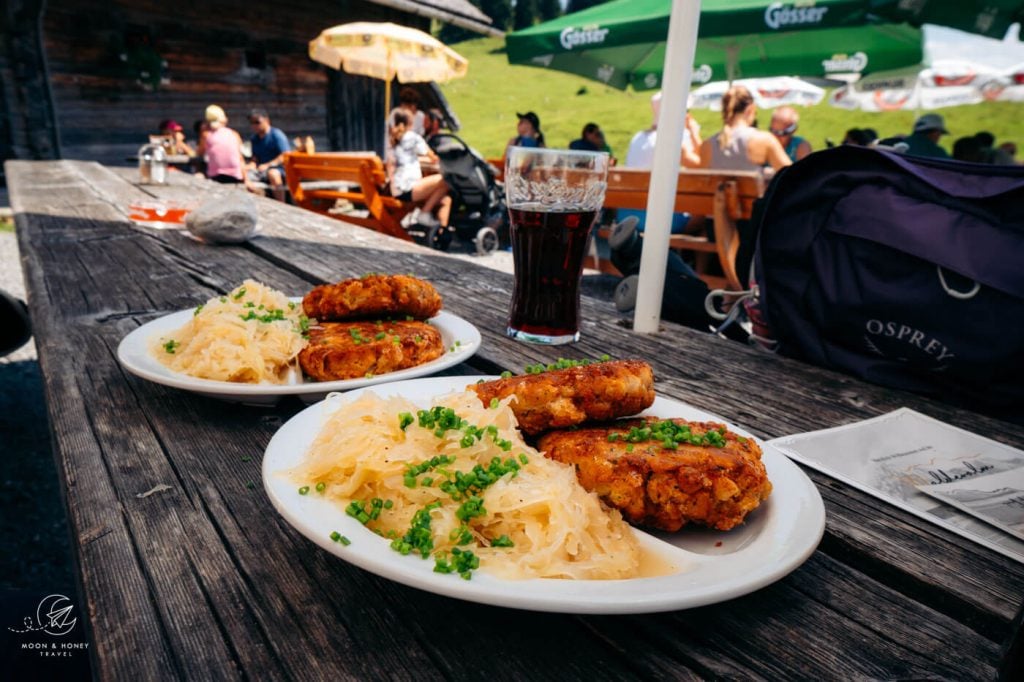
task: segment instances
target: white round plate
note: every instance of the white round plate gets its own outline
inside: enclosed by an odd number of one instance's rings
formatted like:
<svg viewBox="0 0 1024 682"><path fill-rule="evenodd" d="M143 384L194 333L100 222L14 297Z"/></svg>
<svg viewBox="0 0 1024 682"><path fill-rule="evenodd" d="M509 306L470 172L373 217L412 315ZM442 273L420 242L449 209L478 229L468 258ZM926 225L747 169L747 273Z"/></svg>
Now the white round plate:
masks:
<svg viewBox="0 0 1024 682"><path fill-rule="evenodd" d="M478 351L481 341L481 335L476 327L459 316L443 311L428 321L440 332L445 351L442 356L430 362L413 367L371 377L325 382L305 381L289 384L248 384L208 380L173 371L163 365L150 353L149 346L151 339L180 329L195 313L191 309L167 315L148 322L130 333L119 344L117 353L119 361L127 371L149 381L228 401L256 405L273 405L283 397L294 395L308 403L322 400L329 392L337 392L399 380L429 375L465 361Z"/></svg>
<svg viewBox="0 0 1024 682"><path fill-rule="evenodd" d="M570 613L615 614L656 612L690 608L731 599L764 587L793 571L813 553L823 535L825 515L821 497L812 481L782 453L758 440L773 489L769 499L747 517L745 524L728 532L684 529L676 533L634 532L653 563L674 568L668 575L622 580L570 580L556 579L504 580L478 569L467 582L456 575L433 573L434 561L399 554L389 548L389 543L346 515L342 506L314 495L298 495L296 483L283 473L300 464L328 415L368 389L382 396L402 396L426 408L434 397L463 389L478 380L495 377L457 376L405 381L357 391L306 408L283 425L269 443L262 465L264 486L274 506L292 526L322 548L355 565L383 577L424 590L469 601L530 610ZM724 420L675 400L660 397L643 414L699 420ZM329 539L334 530L351 539L347 547ZM744 430L728 425L734 432L750 437Z"/></svg>

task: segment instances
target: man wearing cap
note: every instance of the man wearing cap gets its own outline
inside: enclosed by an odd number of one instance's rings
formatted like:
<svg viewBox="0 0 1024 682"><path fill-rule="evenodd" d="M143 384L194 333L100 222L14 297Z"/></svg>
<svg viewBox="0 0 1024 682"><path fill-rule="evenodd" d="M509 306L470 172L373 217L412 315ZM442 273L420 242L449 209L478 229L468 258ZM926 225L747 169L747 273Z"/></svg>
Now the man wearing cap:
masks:
<svg viewBox="0 0 1024 682"><path fill-rule="evenodd" d="M539 118L536 113L529 111L525 113L517 113L518 122L517 127L517 136L510 139L507 146L533 147L545 147L544 136L540 129L540 123Z"/></svg>
<svg viewBox="0 0 1024 682"><path fill-rule="evenodd" d="M937 144L940 137L949 133L944 124L944 119L940 114L928 113L919 117L914 125L912 134L902 140L908 147L905 153L909 155L938 158L949 158L948 152Z"/></svg>
<svg viewBox="0 0 1024 682"><path fill-rule="evenodd" d="M291 150L291 145L286 135L278 128L271 126L270 118L267 112L261 109L254 109L250 114L249 120L254 134L250 138L252 156L248 165L249 171L249 179L254 182L265 182L269 184L273 197L280 202L285 200L283 157L285 153Z"/></svg>

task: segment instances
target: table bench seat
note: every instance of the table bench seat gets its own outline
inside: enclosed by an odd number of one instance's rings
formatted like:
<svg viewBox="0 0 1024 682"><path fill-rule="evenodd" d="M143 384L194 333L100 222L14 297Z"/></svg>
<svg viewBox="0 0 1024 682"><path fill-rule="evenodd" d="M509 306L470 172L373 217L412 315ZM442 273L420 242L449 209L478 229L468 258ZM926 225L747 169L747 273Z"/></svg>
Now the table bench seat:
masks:
<svg viewBox="0 0 1024 682"><path fill-rule="evenodd" d="M414 208L414 204L389 196L381 190L388 181L383 161L374 152L339 152L317 153L287 152L284 158L286 181L295 204L309 210L328 215L402 239L413 241L401 224L402 218ZM349 213L341 214L330 211L338 200L343 200L365 207L369 214L364 217Z"/></svg>

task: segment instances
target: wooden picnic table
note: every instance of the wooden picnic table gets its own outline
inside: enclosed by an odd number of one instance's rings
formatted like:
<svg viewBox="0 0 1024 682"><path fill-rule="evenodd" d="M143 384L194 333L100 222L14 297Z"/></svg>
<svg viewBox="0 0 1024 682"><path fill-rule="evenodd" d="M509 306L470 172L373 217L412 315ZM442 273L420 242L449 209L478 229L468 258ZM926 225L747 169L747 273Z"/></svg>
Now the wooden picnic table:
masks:
<svg viewBox="0 0 1024 682"><path fill-rule="evenodd" d="M260 197L261 233L243 246L208 246L179 231L136 226L127 219L129 203L146 197L201 198L214 185L184 174L171 174L170 185L139 187L136 170L116 172L91 162L7 162L6 167L59 472L66 501L83 612L88 614L92 664L98 679L417 679L840 678L989 679L1020 674L1020 613L1024 595L1024 566L815 471L807 470L825 501L827 519L824 540L810 559L787 577L744 597L695 609L651 615L589 616L536 613L464 602L412 589L363 571L317 548L278 516L259 483L261 455L277 428L303 406L293 398L263 409L231 404L152 384L125 373L114 356L119 340L142 323L228 291L248 276L297 296L319 283L375 271L412 272L435 283L449 310L475 323L484 337L480 352L456 372L490 374L565 355L639 357L654 365L658 392L710 411L765 438L839 425L906 406L1013 446L1024 447L1022 429L997 419L775 356L672 324L647 337L628 330L608 302L584 299L582 341L572 348L517 344L504 335L511 276ZM173 489L138 498L159 483Z"/></svg>

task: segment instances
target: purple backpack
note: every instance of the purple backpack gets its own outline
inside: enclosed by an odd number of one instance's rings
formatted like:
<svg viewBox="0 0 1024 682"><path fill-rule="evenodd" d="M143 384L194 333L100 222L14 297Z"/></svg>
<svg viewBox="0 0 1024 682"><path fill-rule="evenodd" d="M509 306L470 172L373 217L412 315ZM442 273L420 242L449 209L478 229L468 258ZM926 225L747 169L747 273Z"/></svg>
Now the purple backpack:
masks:
<svg viewBox="0 0 1024 682"><path fill-rule="evenodd" d="M851 373L874 383L940 396L947 400L992 403L1024 415L1024 167L988 165L914 157L860 147L846 146L816 153L779 173L761 202L755 221L758 231L755 270L761 312L780 353Z"/></svg>

